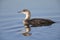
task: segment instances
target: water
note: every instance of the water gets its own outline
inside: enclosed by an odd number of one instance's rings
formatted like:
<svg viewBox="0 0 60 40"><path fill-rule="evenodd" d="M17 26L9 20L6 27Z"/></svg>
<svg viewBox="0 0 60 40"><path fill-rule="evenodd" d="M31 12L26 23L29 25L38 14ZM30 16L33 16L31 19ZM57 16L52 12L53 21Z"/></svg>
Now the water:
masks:
<svg viewBox="0 0 60 40"><path fill-rule="evenodd" d="M29 32L33 34L30 36L26 36L22 35L22 31L23 33L25 29L24 30L24 26L22 22L24 18L24 16L23 16L22 17L18 15L23 15L23 14L9 15L11 16L6 15L5 14L3 18L1 15L0 24L0 40L26 40L24 39L29 40L59 40L60 38L60 30L59 32L60 28L60 18L59 20L60 16L57 15L57 12L56 15L58 16L38 16L39 17L50 19L56 22L57 23L53 24L50 26L36 27L35 28L33 27L31 28L31 32ZM37 16L36 17L34 14L32 18L37 17ZM38 15L40 14L36 14ZM55 15L54 13L53 15ZM51 15L52 15L52 14L51 13Z"/></svg>
<svg viewBox="0 0 60 40"><path fill-rule="evenodd" d="M13 1L12 0L9 0L9 1L6 0L5 2L4 0L0 0L0 2L1 4L0 4L0 40L60 40L60 5L59 4L60 4L60 1L57 1L57 0L45 0L45 1L42 1L41 0L40 1L39 0L37 2L36 1L34 2L34 0L33 1L31 0L31 1L29 1L27 0L27 2L26 1L23 2L23 0L21 1L21 4L20 4L20 1L14 0ZM27 8L30 9L31 13L32 13L31 18L46 18L46 19L50 19L56 22L56 23L53 24L49 26L42 26L42 27L31 27L31 30L30 32L32 35L31 36L25 36L21 34L25 31L25 29L24 26L22 22L24 19L25 15L22 14L18 14L17 11L26 7ZM28 5L28 3L33 5ZM23 4L22 6L21 4ZM25 2L25 3L24 2ZM31 3L30 2L31 2ZM34 2L34 3L33 2ZM13 3L13 4L12 3ZM40 3L40 4L39 4ZM39 4L39 5L38 4ZM20 6L19 5L20 5ZM26 6L25 6L26 5ZM20 9L19 8L20 8Z"/></svg>

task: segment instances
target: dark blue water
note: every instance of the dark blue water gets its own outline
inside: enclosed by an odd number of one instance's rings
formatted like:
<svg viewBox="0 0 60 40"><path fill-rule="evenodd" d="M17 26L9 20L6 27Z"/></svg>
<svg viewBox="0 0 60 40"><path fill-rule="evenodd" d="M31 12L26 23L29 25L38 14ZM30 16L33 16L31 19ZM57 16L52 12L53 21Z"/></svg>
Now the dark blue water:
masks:
<svg viewBox="0 0 60 40"><path fill-rule="evenodd" d="M42 0L44 1L40 0L41 1L37 0L38 1L35 0L31 1L33 0L29 1L27 0L27 2L23 0L19 1L21 0L16 1L18 0L0 0L0 40L60 40L60 4L59 6L60 2L59 0ZM22 22L24 20L25 16L26 15L20 14L18 14L17 11L22 9L25 8L26 8L30 10L31 12L31 18L43 18L50 19L56 22L56 23L53 24L49 26L37 27L31 27L31 29L30 33L32 33L32 35L30 36L25 36L21 34L25 31L25 30L24 26ZM28 3L29 3L29 4L28 5ZM19 5L20 5L20 6L19 7Z"/></svg>

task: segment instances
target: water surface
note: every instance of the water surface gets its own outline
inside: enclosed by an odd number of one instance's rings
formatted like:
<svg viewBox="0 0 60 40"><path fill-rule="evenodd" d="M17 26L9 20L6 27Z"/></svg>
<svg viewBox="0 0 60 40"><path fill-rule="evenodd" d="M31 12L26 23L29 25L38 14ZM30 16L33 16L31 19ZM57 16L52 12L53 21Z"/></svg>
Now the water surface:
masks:
<svg viewBox="0 0 60 40"><path fill-rule="evenodd" d="M22 1L18 0L0 0L0 40L60 40L60 1L58 0L36 0L38 1L32 0L34 1L30 0L29 1L27 0L28 1L20 0ZM31 29L30 33L32 33L32 35L30 36L25 36L21 34L24 32L25 32L25 30L24 26L22 22L24 20L25 16L26 15L21 14L19 14L16 12L22 9L25 8L26 8L30 10L31 12L31 18L43 18L50 19L56 22L56 23L53 24L49 26L45 26L39 27L41 26L37 27L31 27Z"/></svg>

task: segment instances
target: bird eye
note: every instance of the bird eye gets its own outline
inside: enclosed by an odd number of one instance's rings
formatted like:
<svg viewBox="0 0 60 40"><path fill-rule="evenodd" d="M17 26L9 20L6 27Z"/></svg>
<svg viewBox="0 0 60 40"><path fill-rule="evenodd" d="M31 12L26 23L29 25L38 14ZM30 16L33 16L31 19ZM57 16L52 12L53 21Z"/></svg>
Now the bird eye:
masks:
<svg viewBox="0 0 60 40"><path fill-rule="evenodd" d="M22 10L25 12L27 10Z"/></svg>

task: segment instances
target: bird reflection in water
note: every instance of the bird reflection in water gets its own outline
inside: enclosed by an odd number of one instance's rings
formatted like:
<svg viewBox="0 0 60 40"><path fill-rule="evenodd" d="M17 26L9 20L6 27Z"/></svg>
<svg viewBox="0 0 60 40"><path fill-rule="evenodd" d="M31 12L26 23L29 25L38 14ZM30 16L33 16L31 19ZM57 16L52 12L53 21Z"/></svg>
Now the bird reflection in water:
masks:
<svg viewBox="0 0 60 40"><path fill-rule="evenodd" d="M25 36L31 36L32 34L33 33L26 32L25 33L21 33Z"/></svg>
<svg viewBox="0 0 60 40"><path fill-rule="evenodd" d="M30 30L31 32L31 26L30 28L29 24L25 24L25 32L21 34L23 34L25 36L31 36Z"/></svg>

